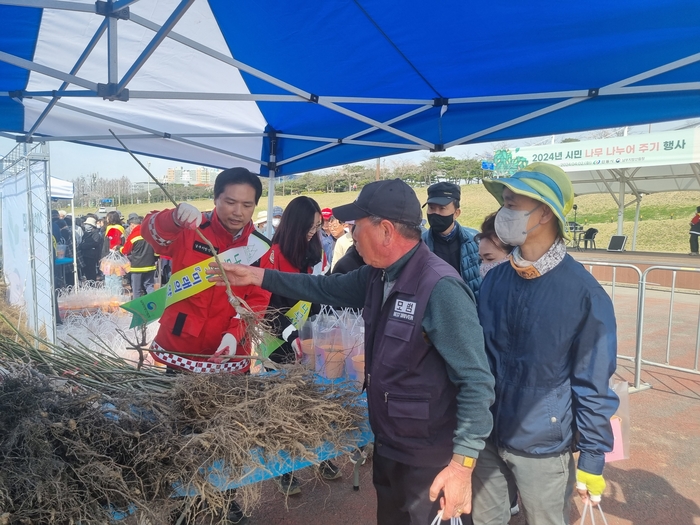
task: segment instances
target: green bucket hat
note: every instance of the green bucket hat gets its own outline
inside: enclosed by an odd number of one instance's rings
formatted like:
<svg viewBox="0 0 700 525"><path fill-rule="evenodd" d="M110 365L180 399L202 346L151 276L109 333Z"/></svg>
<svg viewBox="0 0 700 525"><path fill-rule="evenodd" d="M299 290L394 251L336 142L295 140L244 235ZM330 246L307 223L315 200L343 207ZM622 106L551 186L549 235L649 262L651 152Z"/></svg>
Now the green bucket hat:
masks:
<svg viewBox="0 0 700 525"><path fill-rule="evenodd" d="M536 162L531 164L509 177L496 179L484 179L483 184L502 206L503 202L502 192L505 186L514 193L528 197L545 204L551 209L558 219L560 232L564 238L569 238L566 217L572 207L574 199L574 193L572 184L568 176L560 167L545 162Z"/></svg>

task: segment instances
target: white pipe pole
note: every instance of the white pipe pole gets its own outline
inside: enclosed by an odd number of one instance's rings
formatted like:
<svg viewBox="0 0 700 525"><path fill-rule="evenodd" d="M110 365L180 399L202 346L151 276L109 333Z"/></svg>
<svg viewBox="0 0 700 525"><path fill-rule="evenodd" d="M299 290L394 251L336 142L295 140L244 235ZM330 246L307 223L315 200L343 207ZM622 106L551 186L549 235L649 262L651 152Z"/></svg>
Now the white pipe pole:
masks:
<svg viewBox="0 0 700 525"><path fill-rule="evenodd" d="M74 194L71 200L71 206L72 230L71 234L72 238L73 258L73 264L74 282L73 293L77 293L79 285L78 269L77 260L77 248L75 235L76 225L76 221L74 205Z"/></svg>
<svg viewBox="0 0 700 525"><path fill-rule="evenodd" d="M632 251L636 251L636 244L639 218L640 214L640 208L642 196L640 195L637 199L635 218L633 233L632 247Z"/></svg>
<svg viewBox="0 0 700 525"><path fill-rule="evenodd" d="M625 188L625 182L623 176L620 177L619 205L618 212L618 216L617 235L623 235L624 208Z"/></svg>

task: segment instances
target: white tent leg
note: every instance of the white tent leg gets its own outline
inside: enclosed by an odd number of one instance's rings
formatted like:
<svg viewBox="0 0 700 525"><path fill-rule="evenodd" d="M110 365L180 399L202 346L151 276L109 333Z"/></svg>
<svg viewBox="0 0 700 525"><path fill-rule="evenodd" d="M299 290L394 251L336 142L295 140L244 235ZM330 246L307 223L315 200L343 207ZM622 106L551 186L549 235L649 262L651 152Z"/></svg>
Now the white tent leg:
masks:
<svg viewBox="0 0 700 525"><path fill-rule="evenodd" d="M632 251L636 251L636 244L638 228L638 225L640 213L641 198L641 194L637 199L635 217L633 233L632 247Z"/></svg>
<svg viewBox="0 0 700 525"><path fill-rule="evenodd" d="M71 206L72 230L71 235L72 239L73 257L73 266L74 280L73 293L77 293L79 285L78 268L77 259L77 249L75 235L75 220L74 197L70 200Z"/></svg>
<svg viewBox="0 0 700 525"><path fill-rule="evenodd" d="M618 206L618 216L617 235L623 235L624 210L625 188L625 182L623 177L621 174L620 181L620 185Z"/></svg>

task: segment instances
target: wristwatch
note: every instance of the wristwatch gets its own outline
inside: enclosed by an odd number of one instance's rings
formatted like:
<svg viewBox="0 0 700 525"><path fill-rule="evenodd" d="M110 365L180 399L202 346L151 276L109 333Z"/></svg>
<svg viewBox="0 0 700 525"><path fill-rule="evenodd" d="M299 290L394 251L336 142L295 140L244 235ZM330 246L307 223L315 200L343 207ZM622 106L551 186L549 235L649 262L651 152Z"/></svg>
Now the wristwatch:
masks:
<svg viewBox="0 0 700 525"><path fill-rule="evenodd" d="M464 467L469 468L474 468L476 462L476 458L474 458L457 454L453 454L452 460Z"/></svg>

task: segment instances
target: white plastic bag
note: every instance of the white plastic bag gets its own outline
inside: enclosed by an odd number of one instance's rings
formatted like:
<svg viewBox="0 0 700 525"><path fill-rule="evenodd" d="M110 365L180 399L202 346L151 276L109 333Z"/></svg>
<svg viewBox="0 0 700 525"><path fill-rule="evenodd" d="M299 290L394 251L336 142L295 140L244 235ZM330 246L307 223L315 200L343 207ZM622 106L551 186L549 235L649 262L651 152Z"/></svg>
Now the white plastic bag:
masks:
<svg viewBox="0 0 700 525"><path fill-rule="evenodd" d="M344 351L346 355L345 362L345 374L347 378L358 383L360 386L364 381L365 374L364 341L364 321L360 312L349 309L345 309L341 315L343 327L342 332Z"/></svg>
<svg viewBox="0 0 700 525"><path fill-rule="evenodd" d="M346 355L344 351L343 338L343 325L338 312L330 306L323 306L313 326L313 336L315 355L315 369L317 373L323 377L330 379L335 379L343 377L345 366L345 359Z"/></svg>
<svg viewBox="0 0 700 525"><path fill-rule="evenodd" d="M316 315L309 317L299 329L299 337L301 341L302 355L301 363L306 366L312 369L315 369L315 353L313 339L314 328L316 320Z"/></svg>
<svg viewBox="0 0 700 525"><path fill-rule="evenodd" d="M105 257L100 260L100 269L105 276L123 276L129 273L131 269L131 264L128 258L116 250L111 250Z"/></svg>
<svg viewBox="0 0 700 525"><path fill-rule="evenodd" d="M580 523L580 525L585 525L587 516L590 516L590 525L596 525L593 507L590 501L591 500L587 500L584 507ZM599 509L601 518L604 525L608 525L605 515L603 512L602 507L598 503L597 508Z"/></svg>
<svg viewBox="0 0 700 525"><path fill-rule="evenodd" d="M443 510L439 510L431 525L439 525L442 520L442 518ZM463 523L461 519L461 517L451 517L450 520L450 525L463 525Z"/></svg>

